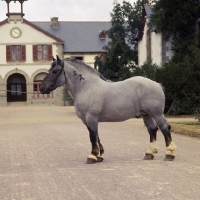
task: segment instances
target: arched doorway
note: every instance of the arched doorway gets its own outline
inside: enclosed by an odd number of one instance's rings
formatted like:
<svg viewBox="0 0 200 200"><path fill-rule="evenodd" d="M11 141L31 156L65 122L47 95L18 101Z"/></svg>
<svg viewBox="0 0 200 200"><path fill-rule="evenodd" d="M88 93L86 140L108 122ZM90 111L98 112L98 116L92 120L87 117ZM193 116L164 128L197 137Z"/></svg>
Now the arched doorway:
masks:
<svg viewBox="0 0 200 200"><path fill-rule="evenodd" d="M7 81L7 102L22 102L27 101L27 97L26 90L27 92L26 85L26 80L24 76L18 73L17 73L10 75Z"/></svg>

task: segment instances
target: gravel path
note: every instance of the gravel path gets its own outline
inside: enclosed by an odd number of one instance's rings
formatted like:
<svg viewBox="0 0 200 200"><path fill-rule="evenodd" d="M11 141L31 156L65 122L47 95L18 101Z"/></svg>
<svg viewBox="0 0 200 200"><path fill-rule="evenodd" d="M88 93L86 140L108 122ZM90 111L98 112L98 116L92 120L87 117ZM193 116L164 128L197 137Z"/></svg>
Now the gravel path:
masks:
<svg viewBox="0 0 200 200"><path fill-rule="evenodd" d="M90 165L85 164L86 159L90 152L91 148L88 131L81 121L75 115L73 107L53 107L8 107L0 108L0 200L112 200L188 200L200 200L200 140L179 135L172 134L173 139L177 147L175 160L171 162L163 161L165 154L164 138L160 132L158 132L158 140L159 152L152 161L143 160L144 154L148 147L149 143L149 137L145 127L141 119L132 119L124 122L116 123L105 123L99 124L100 137L105 149L104 162ZM169 121L181 120L177 119L170 118Z"/></svg>

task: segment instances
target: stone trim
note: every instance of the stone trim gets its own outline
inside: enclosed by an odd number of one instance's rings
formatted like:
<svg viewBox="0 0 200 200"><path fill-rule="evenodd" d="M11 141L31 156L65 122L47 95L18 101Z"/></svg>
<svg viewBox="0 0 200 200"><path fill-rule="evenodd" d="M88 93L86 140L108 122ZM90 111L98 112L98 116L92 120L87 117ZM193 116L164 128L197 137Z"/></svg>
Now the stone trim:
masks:
<svg viewBox="0 0 200 200"><path fill-rule="evenodd" d="M4 80L5 85L7 83L7 79L8 79L10 75L17 73L24 75L25 79L26 79L26 83L30 83L30 79L26 72L25 72L22 70L16 68L16 69L10 71L5 75Z"/></svg>
<svg viewBox="0 0 200 200"><path fill-rule="evenodd" d="M40 73L48 73L48 70L46 69L40 69L36 71L31 75L31 76L30 80L33 84L35 76L39 74Z"/></svg>

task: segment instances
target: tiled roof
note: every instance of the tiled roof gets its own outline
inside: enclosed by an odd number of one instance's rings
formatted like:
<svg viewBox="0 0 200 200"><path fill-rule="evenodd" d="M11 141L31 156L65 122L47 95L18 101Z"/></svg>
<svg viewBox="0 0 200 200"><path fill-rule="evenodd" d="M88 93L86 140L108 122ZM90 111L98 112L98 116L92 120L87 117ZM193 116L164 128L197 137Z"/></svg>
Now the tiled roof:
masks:
<svg viewBox="0 0 200 200"><path fill-rule="evenodd" d="M54 39L58 42L65 42L63 40L55 35L54 35L40 27L32 23L25 19L23 19L23 22L28 25L34 27L32 28L36 29L46 35L53 38Z"/></svg>
<svg viewBox="0 0 200 200"><path fill-rule="evenodd" d="M62 50L66 53L69 52L69 53L92 52L104 52L106 51L101 48L107 44L109 40L107 37L103 40L99 38L99 34L101 31L110 29L111 25L111 23L107 21L108 22L102 21L60 21L59 24L59 28L57 29L53 29L49 22L31 22L35 25L47 32L51 35L53 35L57 38L59 38L65 42L64 45L64 50Z"/></svg>
<svg viewBox="0 0 200 200"><path fill-rule="evenodd" d="M144 7L146 14L147 18L149 18L152 12L153 5L147 4L145 4Z"/></svg>

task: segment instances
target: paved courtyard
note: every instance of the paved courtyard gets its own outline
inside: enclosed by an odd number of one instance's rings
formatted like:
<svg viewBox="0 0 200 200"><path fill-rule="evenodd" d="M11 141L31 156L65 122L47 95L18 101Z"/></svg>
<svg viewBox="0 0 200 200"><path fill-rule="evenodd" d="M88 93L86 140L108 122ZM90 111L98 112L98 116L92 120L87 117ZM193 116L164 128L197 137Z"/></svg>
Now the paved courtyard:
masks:
<svg viewBox="0 0 200 200"><path fill-rule="evenodd" d="M148 147L149 143L149 137L145 127L141 119L132 119L124 122L116 123L105 123L99 124L100 137L105 149L104 162L90 165L85 164L86 159L90 152L91 148L88 131L75 114L73 107L62 107L50 106L48 107L10 107L0 108L0 200L126 200L200 200L200 140L184 136L172 134L173 139L178 148L175 153L176 157L174 161L170 162L163 161L165 154L165 148L164 139L160 131L158 134L158 141L159 151L154 160L150 161L143 160L144 154ZM168 121L179 120L171 118Z"/></svg>

